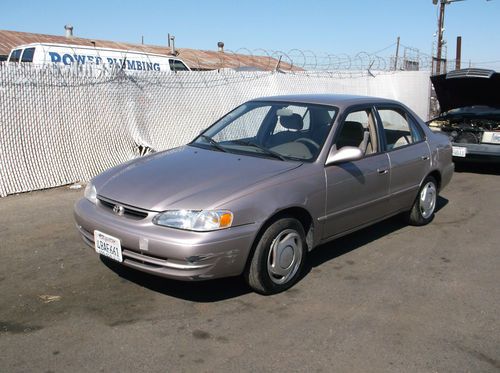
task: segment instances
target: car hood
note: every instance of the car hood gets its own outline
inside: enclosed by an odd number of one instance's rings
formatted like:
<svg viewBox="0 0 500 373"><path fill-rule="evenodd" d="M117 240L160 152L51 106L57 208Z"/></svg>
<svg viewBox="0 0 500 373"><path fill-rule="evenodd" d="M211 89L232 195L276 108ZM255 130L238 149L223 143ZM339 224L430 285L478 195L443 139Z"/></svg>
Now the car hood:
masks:
<svg viewBox="0 0 500 373"><path fill-rule="evenodd" d="M475 69L464 69L449 72L449 73L431 77L432 82L440 105L441 112L446 112L452 109L482 105L480 106L500 107L500 74L491 70Z"/></svg>
<svg viewBox="0 0 500 373"><path fill-rule="evenodd" d="M279 174L299 167L301 163L284 161L208 150L191 146L184 146L134 161L106 172L94 180L98 195L129 205L153 211L161 211L169 209L203 209L216 207L218 202L255 184Z"/></svg>

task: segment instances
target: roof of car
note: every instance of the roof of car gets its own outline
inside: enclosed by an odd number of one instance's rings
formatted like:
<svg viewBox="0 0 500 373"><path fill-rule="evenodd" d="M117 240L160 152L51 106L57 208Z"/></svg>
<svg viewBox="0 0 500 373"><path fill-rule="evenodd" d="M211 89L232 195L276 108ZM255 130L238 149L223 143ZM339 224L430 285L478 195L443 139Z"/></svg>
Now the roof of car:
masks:
<svg viewBox="0 0 500 373"><path fill-rule="evenodd" d="M288 95L261 97L251 101L267 101L290 102L338 106L343 107L360 104L387 103L399 103L396 101L382 98L366 96L339 94L297 94L293 95Z"/></svg>

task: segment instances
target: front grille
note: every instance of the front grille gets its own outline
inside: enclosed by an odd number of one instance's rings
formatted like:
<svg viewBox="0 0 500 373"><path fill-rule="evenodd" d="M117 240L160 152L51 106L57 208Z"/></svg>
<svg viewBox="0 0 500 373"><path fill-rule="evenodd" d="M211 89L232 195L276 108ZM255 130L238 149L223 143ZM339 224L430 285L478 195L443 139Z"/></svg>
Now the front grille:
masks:
<svg viewBox="0 0 500 373"><path fill-rule="evenodd" d="M108 199L98 195L99 205L102 207L117 215L123 216L131 219L138 220L144 219L148 216L149 212L146 210L144 210L119 203L119 202ZM115 212L115 207L120 207L122 208L121 212Z"/></svg>

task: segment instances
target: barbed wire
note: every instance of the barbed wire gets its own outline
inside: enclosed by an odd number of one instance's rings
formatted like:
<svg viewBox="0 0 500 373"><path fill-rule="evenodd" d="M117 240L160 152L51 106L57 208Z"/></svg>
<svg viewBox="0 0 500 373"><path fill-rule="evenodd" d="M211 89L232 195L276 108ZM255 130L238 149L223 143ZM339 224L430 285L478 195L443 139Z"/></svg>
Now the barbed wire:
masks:
<svg viewBox="0 0 500 373"><path fill-rule="evenodd" d="M210 52L217 55L217 59L212 58L191 60L186 61L193 70L207 70L229 68L229 69L246 71L250 69L267 71L278 69L282 71L321 71L325 72L354 71L433 71L437 63L435 57L416 48L400 44L399 55L380 55L391 48L395 48L396 42L374 52L361 51L354 54L318 52L307 49L294 48L289 50L253 49L244 47L234 50L227 49L222 52ZM462 67L471 67L498 66L499 61L478 62L462 60ZM442 71L455 70L456 60L443 58L441 62ZM180 57L184 58L181 52Z"/></svg>
<svg viewBox="0 0 500 373"><path fill-rule="evenodd" d="M386 51L395 46L394 43L372 53L361 51L355 54L317 52L307 49L273 50L260 48L254 49L243 47L233 50L226 49L220 52L212 51L199 51L180 49L178 55L191 69L204 71L208 70L233 71L269 71L296 72L300 71L336 73L361 72L369 73L397 71L432 71L437 61L429 54L423 53L417 49L401 44L399 56L392 55L386 56L378 54ZM445 66L441 71L451 70L455 68L455 60L441 61ZM468 66L473 67L477 66L498 65L498 61L479 63L466 62ZM102 69L105 74L111 68L103 66ZM80 69L87 67L81 65Z"/></svg>
<svg viewBox="0 0 500 373"><path fill-rule="evenodd" d="M328 71L332 72L341 71L359 71L364 70L381 71L404 70L430 70L432 66L432 57L413 48L403 46L401 54L397 58L393 56L382 56L376 53L388 50L392 45L373 53L362 51L353 55L316 52L309 50L296 48L288 50L251 49L244 47L234 50L227 49L222 52L214 52L202 59L197 54L184 54L181 49L179 56L194 70L209 70L229 68L235 70L261 70L265 71L278 69L284 71Z"/></svg>

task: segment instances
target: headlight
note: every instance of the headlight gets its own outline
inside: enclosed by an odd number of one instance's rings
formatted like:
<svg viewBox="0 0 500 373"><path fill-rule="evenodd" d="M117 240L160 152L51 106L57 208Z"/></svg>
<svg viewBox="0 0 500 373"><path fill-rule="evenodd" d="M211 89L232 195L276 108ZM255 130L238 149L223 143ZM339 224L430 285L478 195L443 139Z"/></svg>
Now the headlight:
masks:
<svg viewBox="0 0 500 373"><path fill-rule="evenodd" d="M233 216L232 212L225 210L171 210L158 214L153 220L154 224L180 229L198 231L210 231L228 228L231 226L233 220Z"/></svg>
<svg viewBox="0 0 500 373"><path fill-rule="evenodd" d="M88 199L90 201L95 204L97 203L97 194L95 186L90 182L89 182L86 187L84 193L84 197Z"/></svg>

